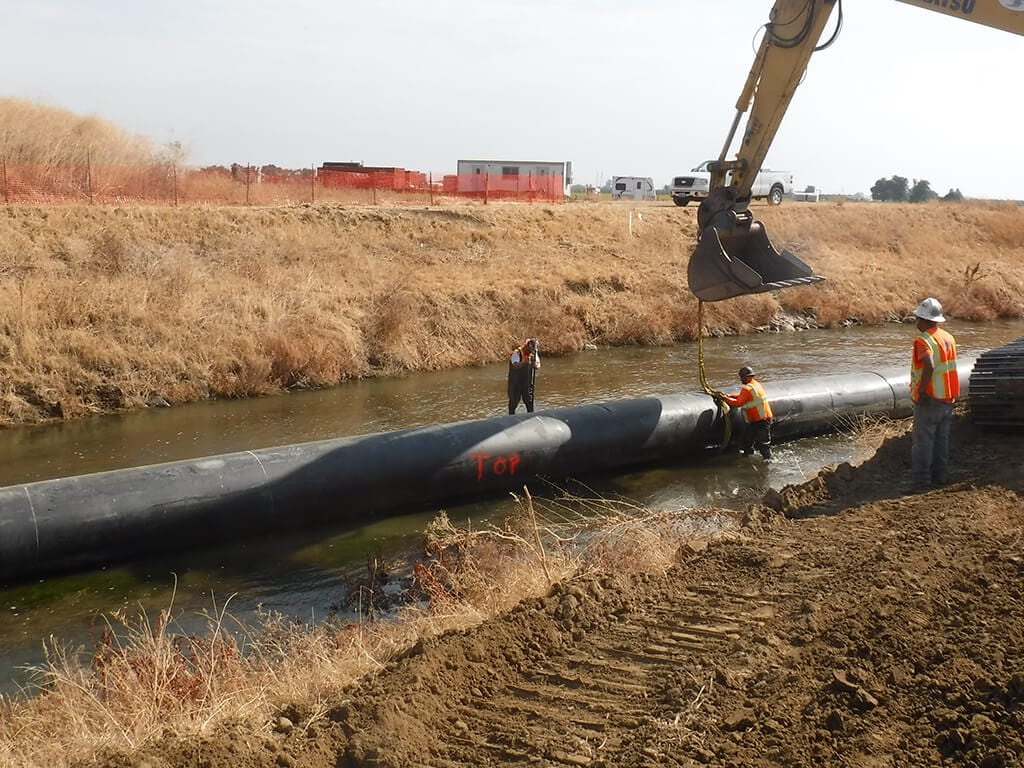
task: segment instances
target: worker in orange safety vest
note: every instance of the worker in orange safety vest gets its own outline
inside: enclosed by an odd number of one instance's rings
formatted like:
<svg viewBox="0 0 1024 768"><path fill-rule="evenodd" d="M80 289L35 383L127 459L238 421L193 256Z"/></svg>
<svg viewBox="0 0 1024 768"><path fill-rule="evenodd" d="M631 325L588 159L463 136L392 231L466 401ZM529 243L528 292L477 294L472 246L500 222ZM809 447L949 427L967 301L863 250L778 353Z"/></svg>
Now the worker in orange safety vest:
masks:
<svg viewBox="0 0 1024 768"><path fill-rule="evenodd" d="M743 366L739 371L739 377L743 386L737 395L727 395L722 398L729 406L741 409L747 425L740 439L741 449L744 455L752 455L754 450L758 450L765 461L770 461L772 456L771 445L771 428L773 417L771 406L761 383L755 378L753 370L748 366Z"/></svg>
<svg viewBox="0 0 1024 768"><path fill-rule="evenodd" d="M948 455L949 437L954 405L960 393L959 380L956 361L957 354L955 337L937 325L945 321L940 302L934 298L925 298L914 311L918 336L914 339L910 382L911 396L914 403L911 461L911 492L925 491L930 487L945 485L949 480Z"/></svg>

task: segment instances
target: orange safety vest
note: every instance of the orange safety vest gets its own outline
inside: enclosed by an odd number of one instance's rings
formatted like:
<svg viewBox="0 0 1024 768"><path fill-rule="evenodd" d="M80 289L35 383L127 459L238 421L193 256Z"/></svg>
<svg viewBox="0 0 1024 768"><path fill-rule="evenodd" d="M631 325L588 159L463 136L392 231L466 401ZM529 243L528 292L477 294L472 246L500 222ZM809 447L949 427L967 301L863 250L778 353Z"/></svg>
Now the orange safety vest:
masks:
<svg viewBox="0 0 1024 768"><path fill-rule="evenodd" d="M933 365L933 374L927 382L922 381L924 366L915 353L912 360L911 381L910 385L912 399L916 403L923 388L923 392L934 399L949 403L953 403L960 393L959 379L956 364L956 345L954 337L944 330L936 326L921 333L917 338L925 343L930 352Z"/></svg>
<svg viewBox="0 0 1024 768"><path fill-rule="evenodd" d="M748 383L744 384L739 394L732 397L726 397L726 401L734 407L741 407L746 420L751 423L773 418L773 413L763 387L755 378Z"/></svg>

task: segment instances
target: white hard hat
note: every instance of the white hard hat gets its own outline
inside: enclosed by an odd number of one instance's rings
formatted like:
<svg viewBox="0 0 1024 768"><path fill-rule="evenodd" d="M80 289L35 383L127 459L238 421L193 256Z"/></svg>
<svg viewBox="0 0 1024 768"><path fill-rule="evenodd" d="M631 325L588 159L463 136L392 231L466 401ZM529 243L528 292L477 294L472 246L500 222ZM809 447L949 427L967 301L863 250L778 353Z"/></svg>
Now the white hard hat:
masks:
<svg viewBox="0 0 1024 768"><path fill-rule="evenodd" d="M917 317L924 320L934 322L944 322L945 319L942 313L942 308L940 303L937 299L929 297L923 300L913 313Z"/></svg>

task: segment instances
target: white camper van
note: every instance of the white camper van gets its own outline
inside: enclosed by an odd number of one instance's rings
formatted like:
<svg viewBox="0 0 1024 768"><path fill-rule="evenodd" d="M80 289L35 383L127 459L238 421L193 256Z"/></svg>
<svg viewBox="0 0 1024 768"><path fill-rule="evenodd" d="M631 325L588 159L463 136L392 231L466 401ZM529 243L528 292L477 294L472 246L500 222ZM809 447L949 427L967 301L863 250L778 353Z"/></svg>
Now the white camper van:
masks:
<svg viewBox="0 0 1024 768"><path fill-rule="evenodd" d="M617 176L612 178L611 199L616 200L632 200L636 201L645 200L656 200L656 194L652 177Z"/></svg>

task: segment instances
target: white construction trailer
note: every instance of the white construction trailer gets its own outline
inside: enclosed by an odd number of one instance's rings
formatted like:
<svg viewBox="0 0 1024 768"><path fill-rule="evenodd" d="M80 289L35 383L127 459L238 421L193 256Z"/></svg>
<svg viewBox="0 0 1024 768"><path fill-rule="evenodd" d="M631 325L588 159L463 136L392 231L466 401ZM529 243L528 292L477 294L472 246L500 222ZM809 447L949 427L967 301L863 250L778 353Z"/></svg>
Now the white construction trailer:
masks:
<svg viewBox="0 0 1024 768"><path fill-rule="evenodd" d="M572 179L571 161L559 162L516 160L457 160L457 193L493 193L506 196L526 193L532 191L550 198L568 195Z"/></svg>
<svg viewBox="0 0 1024 768"><path fill-rule="evenodd" d="M620 176L612 177L611 196L612 200L632 200L636 201L651 200L656 200L656 193L652 177Z"/></svg>

